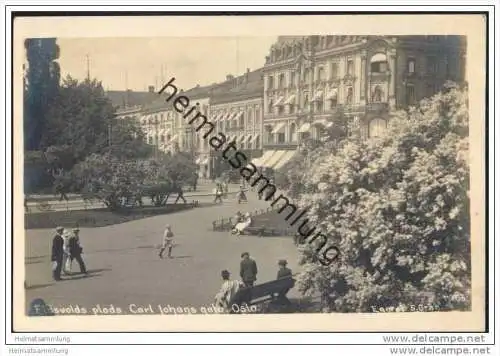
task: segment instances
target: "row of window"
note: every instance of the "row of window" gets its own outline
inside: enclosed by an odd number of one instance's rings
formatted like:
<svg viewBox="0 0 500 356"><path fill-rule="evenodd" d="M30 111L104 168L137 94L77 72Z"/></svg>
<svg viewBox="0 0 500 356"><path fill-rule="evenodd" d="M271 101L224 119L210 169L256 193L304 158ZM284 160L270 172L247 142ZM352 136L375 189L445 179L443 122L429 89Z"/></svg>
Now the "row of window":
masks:
<svg viewBox="0 0 500 356"><path fill-rule="evenodd" d="M268 76L267 85L267 90L282 89L289 87L294 87L298 85L297 78L300 78L301 82L308 84L311 79L318 81L325 81L329 79L335 79L339 77L338 63L333 62L329 64L328 76L324 66L320 65L316 68L316 72L314 78L310 78L313 74L311 68L306 68L298 76L295 71L289 72L289 79L287 83L285 73L280 73L277 77L276 83L273 75ZM386 73L389 69L386 54L378 53L372 56L370 64L370 73ZM437 73L439 70L438 56L427 56L427 73ZM416 73L416 58L410 56L407 61L407 72L411 74ZM354 62L351 58L346 61L346 75L354 75Z"/></svg>

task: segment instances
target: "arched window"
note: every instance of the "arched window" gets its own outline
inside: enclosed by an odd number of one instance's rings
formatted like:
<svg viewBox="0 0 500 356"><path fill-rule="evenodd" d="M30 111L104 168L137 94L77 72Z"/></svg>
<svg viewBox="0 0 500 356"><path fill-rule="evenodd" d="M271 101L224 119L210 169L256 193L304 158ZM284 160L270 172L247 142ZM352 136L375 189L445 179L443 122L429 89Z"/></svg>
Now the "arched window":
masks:
<svg viewBox="0 0 500 356"><path fill-rule="evenodd" d="M260 137L257 137L255 140L255 149L259 149L260 147Z"/></svg>
<svg viewBox="0 0 500 356"><path fill-rule="evenodd" d="M290 125L289 134L289 140L292 142L296 142L297 140L297 132L295 123L293 123Z"/></svg>
<svg viewBox="0 0 500 356"><path fill-rule="evenodd" d="M387 129L387 124L385 120L380 118L375 118L370 121L369 126L369 137L379 137L384 135Z"/></svg>
<svg viewBox="0 0 500 356"><path fill-rule="evenodd" d="M272 113L273 111L273 106L274 102L273 99L270 99L268 103L268 113Z"/></svg>
<svg viewBox="0 0 500 356"><path fill-rule="evenodd" d="M383 100L383 92L379 85L376 85L374 89L373 88L372 97L372 102L382 102Z"/></svg>
<svg viewBox="0 0 500 356"><path fill-rule="evenodd" d="M376 53L371 57L370 64L370 68L372 73L384 73L388 71L387 56L383 53Z"/></svg>
<svg viewBox="0 0 500 356"><path fill-rule="evenodd" d="M259 127L260 123L260 111L258 107L256 107L255 110L255 126L258 127Z"/></svg>

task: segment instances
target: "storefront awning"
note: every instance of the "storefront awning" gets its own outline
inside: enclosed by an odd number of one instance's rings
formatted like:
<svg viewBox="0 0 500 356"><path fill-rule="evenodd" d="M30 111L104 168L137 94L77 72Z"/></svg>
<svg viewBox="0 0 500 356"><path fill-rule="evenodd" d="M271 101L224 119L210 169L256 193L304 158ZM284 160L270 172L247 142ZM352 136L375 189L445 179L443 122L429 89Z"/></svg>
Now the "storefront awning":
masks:
<svg viewBox="0 0 500 356"><path fill-rule="evenodd" d="M334 89L331 89L328 93L326 97L327 100L331 100L337 98L338 92L337 88L332 88Z"/></svg>
<svg viewBox="0 0 500 356"><path fill-rule="evenodd" d="M253 159L252 162L255 166L259 167L263 166L263 162L264 163L276 152L271 150L272 151L265 151L263 155L260 157Z"/></svg>
<svg viewBox="0 0 500 356"><path fill-rule="evenodd" d="M202 157L198 157L195 161L195 164L201 164L202 160Z"/></svg>
<svg viewBox="0 0 500 356"><path fill-rule="evenodd" d="M225 121L229 119L231 117L232 113L230 112L225 112L227 113L223 113L221 117L221 121Z"/></svg>
<svg viewBox="0 0 500 356"><path fill-rule="evenodd" d="M247 136L248 135L243 134L240 136L239 137L238 141L241 142L246 142Z"/></svg>
<svg viewBox="0 0 500 356"><path fill-rule="evenodd" d="M280 96L274 104L274 106L276 106L283 105L284 97L282 96Z"/></svg>
<svg viewBox="0 0 500 356"><path fill-rule="evenodd" d="M274 153L268 161L263 164L263 166L269 168L273 168L286 153L288 151L283 150L279 150Z"/></svg>
<svg viewBox="0 0 500 356"><path fill-rule="evenodd" d="M212 122L215 122L219 121L222 115L221 113L216 113L218 114L213 115L212 120Z"/></svg>
<svg viewBox="0 0 500 356"><path fill-rule="evenodd" d="M310 123L305 123L299 128L298 132L301 133L309 132L311 126Z"/></svg>
<svg viewBox="0 0 500 356"><path fill-rule="evenodd" d="M294 104L295 100L295 97L297 97L293 94L289 96L284 103L285 105L289 105Z"/></svg>
<svg viewBox="0 0 500 356"><path fill-rule="evenodd" d="M274 127L272 133L274 134L279 133L283 131L284 131L285 125L285 123L280 123L275 126Z"/></svg>
<svg viewBox="0 0 500 356"><path fill-rule="evenodd" d="M274 167L275 170L277 170L281 168L293 158L297 152L298 151L292 150L288 151L285 152L287 153L283 156L281 158Z"/></svg>
<svg viewBox="0 0 500 356"><path fill-rule="evenodd" d="M209 158L208 159L207 157L203 159L200 164L203 165L204 165L208 164Z"/></svg>
<svg viewBox="0 0 500 356"><path fill-rule="evenodd" d="M171 137L170 141L176 141L178 139L178 135L177 134L175 135L172 137Z"/></svg>
<svg viewBox="0 0 500 356"><path fill-rule="evenodd" d="M243 115L243 111L238 111L232 115L231 120L235 120L233 119L239 120L242 115Z"/></svg>

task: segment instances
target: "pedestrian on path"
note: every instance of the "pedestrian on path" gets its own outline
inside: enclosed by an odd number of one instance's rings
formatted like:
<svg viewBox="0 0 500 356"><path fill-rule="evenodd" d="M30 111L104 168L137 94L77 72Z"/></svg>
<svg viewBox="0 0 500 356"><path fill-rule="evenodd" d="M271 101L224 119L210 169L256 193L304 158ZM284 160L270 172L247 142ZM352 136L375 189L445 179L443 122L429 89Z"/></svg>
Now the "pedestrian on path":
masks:
<svg viewBox="0 0 500 356"><path fill-rule="evenodd" d="M80 269L81 274L87 274L87 272L85 264L82 258L83 249L81 245L79 233L79 228L74 228L73 233L69 240L69 251L71 260L75 259L79 265Z"/></svg>
<svg viewBox="0 0 500 356"><path fill-rule="evenodd" d="M71 274L72 260L70 253L69 245L69 241L71 236L71 234L68 230L64 230L62 235L64 243L63 244L63 252L62 271L63 271L65 275L67 275Z"/></svg>
<svg viewBox="0 0 500 356"><path fill-rule="evenodd" d="M159 254L160 259L163 259L163 255L164 251L168 248L168 257L172 259L171 252L172 254L173 243L173 239L174 235L171 229L171 225L166 225L163 237L162 247L161 248Z"/></svg>
<svg viewBox="0 0 500 356"><path fill-rule="evenodd" d="M221 184L217 183L216 188L214 188L214 195L215 193L214 203L216 203L218 202L222 204L223 203L222 196L223 195L222 188Z"/></svg>
<svg viewBox="0 0 500 356"><path fill-rule="evenodd" d="M240 263L240 276L243 282L246 287L253 287L254 284L257 278L256 278L258 271L256 263L250 256L248 252L245 252L240 255L242 259Z"/></svg>
<svg viewBox="0 0 500 356"><path fill-rule="evenodd" d="M57 281L61 280L61 275L63 259L64 251L64 240L62 236L63 232L64 232L64 228L60 226L56 228L56 234L53 239L52 244L51 258L52 264L53 275L53 279Z"/></svg>
<svg viewBox="0 0 500 356"><path fill-rule="evenodd" d="M175 190L176 191L178 195L177 198L174 203L175 204L177 203L179 199L182 199L185 205L187 202L184 196L183 188L181 186L177 186Z"/></svg>

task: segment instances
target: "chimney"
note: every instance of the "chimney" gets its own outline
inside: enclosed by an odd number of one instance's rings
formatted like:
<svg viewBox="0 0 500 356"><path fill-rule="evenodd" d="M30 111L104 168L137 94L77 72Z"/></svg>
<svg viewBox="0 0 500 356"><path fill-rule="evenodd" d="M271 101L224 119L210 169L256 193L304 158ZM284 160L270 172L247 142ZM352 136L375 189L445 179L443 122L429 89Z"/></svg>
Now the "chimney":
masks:
<svg viewBox="0 0 500 356"><path fill-rule="evenodd" d="M196 88L199 88L200 86L200 84L198 84L197 83Z"/></svg>
<svg viewBox="0 0 500 356"><path fill-rule="evenodd" d="M226 75L226 81L230 81L230 80L234 79L234 76L230 74Z"/></svg>
<svg viewBox="0 0 500 356"><path fill-rule="evenodd" d="M150 93L154 93L155 91L155 86L151 85L149 86L148 87L148 92Z"/></svg>
<svg viewBox="0 0 500 356"><path fill-rule="evenodd" d="M245 74L245 83L248 83L249 81L249 76L250 70L248 67Z"/></svg>

